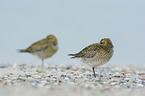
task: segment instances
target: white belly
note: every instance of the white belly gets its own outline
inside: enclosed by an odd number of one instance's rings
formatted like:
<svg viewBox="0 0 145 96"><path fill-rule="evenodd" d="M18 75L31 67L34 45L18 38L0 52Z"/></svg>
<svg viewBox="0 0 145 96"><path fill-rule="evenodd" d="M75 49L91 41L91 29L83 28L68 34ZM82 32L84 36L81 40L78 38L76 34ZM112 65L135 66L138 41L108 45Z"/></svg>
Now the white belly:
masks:
<svg viewBox="0 0 145 96"><path fill-rule="evenodd" d="M82 62L92 67L96 67L102 65L104 65L106 63L108 62L96 60L89 59L85 60L87 59L83 60L85 59L81 59Z"/></svg>

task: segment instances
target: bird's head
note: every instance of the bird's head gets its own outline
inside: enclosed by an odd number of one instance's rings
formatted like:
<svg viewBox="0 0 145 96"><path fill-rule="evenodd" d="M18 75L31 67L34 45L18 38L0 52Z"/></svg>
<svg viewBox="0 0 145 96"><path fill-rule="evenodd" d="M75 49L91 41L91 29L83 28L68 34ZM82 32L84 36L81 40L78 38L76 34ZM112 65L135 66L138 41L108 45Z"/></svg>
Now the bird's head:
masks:
<svg viewBox="0 0 145 96"><path fill-rule="evenodd" d="M56 37L53 35L48 35L47 38L47 40L53 41L57 41Z"/></svg>
<svg viewBox="0 0 145 96"><path fill-rule="evenodd" d="M58 45L57 38L53 35L48 35L46 39L50 42L51 45L52 43L52 47L56 50L58 49Z"/></svg>
<svg viewBox="0 0 145 96"><path fill-rule="evenodd" d="M114 47L111 40L109 38L105 38L101 40L100 43L101 45L106 46L113 48Z"/></svg>

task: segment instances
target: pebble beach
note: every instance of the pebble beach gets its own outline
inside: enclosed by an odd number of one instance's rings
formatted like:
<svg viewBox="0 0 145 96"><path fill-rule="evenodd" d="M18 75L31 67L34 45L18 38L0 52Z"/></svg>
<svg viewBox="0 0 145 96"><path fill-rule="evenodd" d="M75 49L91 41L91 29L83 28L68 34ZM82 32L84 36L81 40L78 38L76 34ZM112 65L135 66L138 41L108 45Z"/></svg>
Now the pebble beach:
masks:
<svg viewBox="0 0 145 96"><path fill-rule="evenodd" d="M93 76L91 67L87 66L79 65L58 65L48 64L43 68L37 65L17 64L0 64L0 96L53 96L104 96L144 96L145 92L145 67L144 65L138 66L140 65L120 65L116 66L112 65L107 66L105 65L101 67L96 68L96 78Z"/></svg>

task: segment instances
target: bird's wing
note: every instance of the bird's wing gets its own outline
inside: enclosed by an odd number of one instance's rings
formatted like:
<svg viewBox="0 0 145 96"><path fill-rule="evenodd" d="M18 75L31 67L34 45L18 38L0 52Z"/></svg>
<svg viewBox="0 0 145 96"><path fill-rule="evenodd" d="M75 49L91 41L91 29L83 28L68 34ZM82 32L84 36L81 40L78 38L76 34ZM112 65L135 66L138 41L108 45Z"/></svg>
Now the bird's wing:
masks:
<svg viewBox="0 0 145 96"><path fill-rule="evenodd" d="M32 53L38 51L36 52L41 51L42 51L48 48L49 46L50 48L50 43L49 45L50 42L44 39L42 40L34 43L24 51Z"/></svg>
<svg viewBox="0 0 145 96"><path fill-rule="evenodd" d="M99 50L99 44L97 43L98 44L94 44L87 46L89 47L84 48L83 50L76 54L69 54L69 55L74 57L71 58L80 58L78 57L86 58L90 58L94 56L95 56L95 55Z"/></svg>

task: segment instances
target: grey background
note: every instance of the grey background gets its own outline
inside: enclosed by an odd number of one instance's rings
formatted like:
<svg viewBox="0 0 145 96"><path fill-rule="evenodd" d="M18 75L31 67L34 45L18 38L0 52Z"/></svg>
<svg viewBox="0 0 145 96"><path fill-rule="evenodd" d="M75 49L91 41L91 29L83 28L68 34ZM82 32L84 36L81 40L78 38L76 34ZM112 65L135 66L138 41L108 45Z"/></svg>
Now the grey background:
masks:
<svg viewBox="0 0 145 96"><path fill-rule="evenodd" d="M69 64L80 63L80 62L76 60L72 60L66 55L69 53L77 53L85 47L93 43L99 42L101 38L109 37L112 41L115 47L114 48L115 51L113 57L108 64L144 64L145 62L145 10L144 12L145 6L145 0L0 0L0 34L1 32L0 39L0 63L22 63L33 64L31 63L40 64L41 61L29 54L18 53L16 49L23 49L29 47L33 43L46 37L47 35L52 34L56 35L59 41L59 49L57 53L51 58L46 60L45 63L65 64Z"/></svg>

